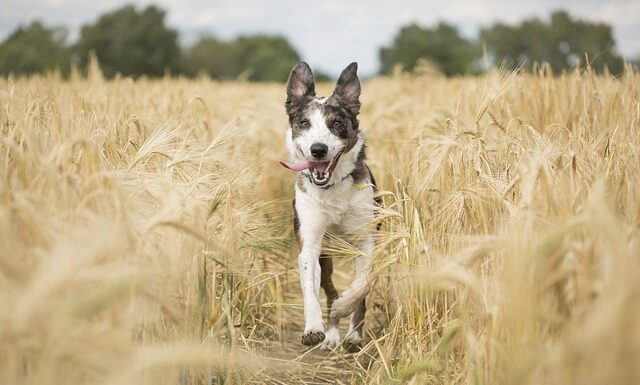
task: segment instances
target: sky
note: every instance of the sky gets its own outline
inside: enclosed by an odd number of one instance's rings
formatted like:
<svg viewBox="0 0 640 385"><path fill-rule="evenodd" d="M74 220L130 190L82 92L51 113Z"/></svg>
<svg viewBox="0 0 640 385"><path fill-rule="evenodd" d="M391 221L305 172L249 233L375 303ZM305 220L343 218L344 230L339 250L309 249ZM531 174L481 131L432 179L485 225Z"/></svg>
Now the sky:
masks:
<svg viewBox="0 0 640 385"><path fill-rule="evenodd" d="M554 10L565 9L573 16L587 20L607 23L612 26L619 53L627 58L640 58L640 0L528 0L524 1L502 0L438 0L353 0L349 1L327 0L140 0L0 0L0 40L4 38L19 26L38 19L50 26L68 26L71 42L77 37L81 25L95 22L100 14L113 10L123 5L133 3L140 8L153 3L167 11L167 24L178 31L183 45L188 45L202 35L213 34L221 38L230 39L243 34L263 33L284 35L311 66L335 76L350 62L358 61L360 74L369 75L376 73L379 65L378 54L379 48L390 44L401 26L411 23L432 26L441 20L456 25L464 36L471 38L477 37L479 29L497 22L512 24L534 16L546 20Z"/></svg>

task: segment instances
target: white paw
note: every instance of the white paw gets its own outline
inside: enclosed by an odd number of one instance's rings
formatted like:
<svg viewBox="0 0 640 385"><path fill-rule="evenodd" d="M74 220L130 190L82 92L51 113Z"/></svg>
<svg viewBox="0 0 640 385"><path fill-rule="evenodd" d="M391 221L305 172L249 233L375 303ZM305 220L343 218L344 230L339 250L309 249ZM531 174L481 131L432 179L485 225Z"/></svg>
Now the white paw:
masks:
<svg viewBox="0 0 640 385"><path fill-rule="evenodd" d="M339 346L340 342L340 338L339 329L337 328L329 328L326 332L325 334L325 338L321 345L322 349L328 350L332 350Z"/></svg>
<svg viewBox="0 0 640 385"><path fill-rule="evenodd" d="M325 335L322 327L309 327L304 329L305 330L302 336L301 341L303 345L310 346L316 345L321 342L325 339Z"/></svg>

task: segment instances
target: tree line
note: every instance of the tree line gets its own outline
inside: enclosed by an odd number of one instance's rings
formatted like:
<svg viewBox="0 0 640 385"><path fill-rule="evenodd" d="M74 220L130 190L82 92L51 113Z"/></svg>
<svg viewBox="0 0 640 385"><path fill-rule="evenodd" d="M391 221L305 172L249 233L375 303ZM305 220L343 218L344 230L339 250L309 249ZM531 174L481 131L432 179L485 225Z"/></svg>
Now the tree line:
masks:
<svg viewBox="0 0 640 385"><path fill-rule="evenodd" d="M151 77L162 76L167 73L194 76L203 73L217 79L236 79L241 78L252 81L282 81L286 79L291 68L300 60L300 56L284 37L257 35L239 37L231 41L220 40L213 36L205 36L184 51L178 44L178 33L165 24L165 11L155 6L149 6L141 10L129 5L100 16L96 22L81 27L78 41L73 44L66 44L67 33L63 28L49 28L37 21L25 27L20 27L8 36L0 46L0 75L12 74L22 75L59 69L63 75L68 75L73 65L86 71L91 53L95 53L104 76L111 78L117 74L136 77L144 75Z"/></svg>
<svg viewBox="0 0 640 385"><path fill-rule="evenodd" d="M85 71L91 51L95 53L105 76L112 77L119 73L125 76L161 76L167 73L194 76L205 74L216 79L245 79L251 81L285 81L292 66L300 60L300 56L284 37L261 35L241 36L229 41L219 39L214 36L204 36L184 50L178 45L178 33L166 25L164 11L154 5L140 10L130 5L101 15L96 22L82 27L77 42L68 45L66 29L48 27L37 21L25 27L19 27L0 44L0 75L22 75L57 70L67 76L73 66ZM415 71L424 63L447 76L475 74L486 70L486 64L532 68L537 63L547 63L555 73L587 64L597 71L607 70L616 75L624 69L624 60L617 53L610 25L574 19L567 12L559 11L552 14L548 22L535 18L525 20L514 26L499 23L481 30L478 39L468 39L462 36L455 26L442 22L433 27L424 27L413 23L401 28L389 46L379 49L380 73L387 74L398 68L405 71ZM329 78L324 74L318 73L320 80Z"/></svg>
<svg viewBox="0 0 640 385"><path fill-rule="evenodd" d="M388 73L400 64L404 70L412 70L425 59L438 70L448 76L478 73L486 69L483 63L485 58L493 65L504 65L508 67L532 68L537 64L547 63L556 74L567 69L588 65L600 73L606 68L610 73L617 74L622 73L624 66L624 59L616 53L615 42L610 25L573 19L566 11L557 11L552 14L548 23L537 18L528 19L514 26L498 23L488 28L481 29L478 40L473 40L462 37L456 27L442 22L433 28L424 28L415 24L403 27L395 37L391 45L380 50L381 72Z"/></svg>

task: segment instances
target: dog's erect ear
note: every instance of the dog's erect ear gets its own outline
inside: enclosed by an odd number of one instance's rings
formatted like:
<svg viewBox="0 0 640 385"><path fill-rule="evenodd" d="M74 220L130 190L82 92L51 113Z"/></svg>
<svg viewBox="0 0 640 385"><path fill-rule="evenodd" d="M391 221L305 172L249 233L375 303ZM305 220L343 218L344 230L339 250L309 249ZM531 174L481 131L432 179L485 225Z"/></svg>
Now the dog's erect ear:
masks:
<svg viewBox="0 0 640 385"><path fill-rule="evenodd" d="M358 114L360 107L359 97L361 90L360 82L357 75L357 63L352 61L342 72L337 82L333 95L339 98L341 102L347 106L353 114Z"/></svg>
<svg viewBox="0 0 640 385"><path fill-rule="evenodd" d="M306 62L299 62L292 70L289 76L287 86L287 99L286 104L288 105L300 103L306 96L315 96L315 87L313 74L311 69Z"/></svg>

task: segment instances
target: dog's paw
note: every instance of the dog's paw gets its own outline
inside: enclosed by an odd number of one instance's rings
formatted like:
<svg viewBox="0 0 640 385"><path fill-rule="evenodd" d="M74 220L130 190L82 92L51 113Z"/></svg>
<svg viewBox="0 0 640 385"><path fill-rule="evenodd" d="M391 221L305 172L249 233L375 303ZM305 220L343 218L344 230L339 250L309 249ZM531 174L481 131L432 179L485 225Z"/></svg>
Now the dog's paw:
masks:
<svg viewBox="0 0 640 385"><path fill-rule="evenodd" d="M303 345L309 346L313 346L318 344L325 339L325 335L323 331L318 329L309 329L303 333L301 341Z"/></svg>
<svg viewBox="0 0 640 385"><path fill-rule="evenodd" d="M360 351L364 340L363 339L358 332L352 332L347 338L344 343L343 346L345 350L351 353L354 353Z"/></svg>
<svg viewBox="0 0 640 385"><path fill-rule="evenodd" d="M322 343L321 348L324 350L332 350L339 346L340 342L340 338L339 331L337 328L331 328L327 330L325 339Z"/></svg>
<svg viewBox="0 0 640 385"><path fill-rule="evenodd" d="M362 341L347 340L343 343L343 347L347 352L351 353L355 353L359 352L362 348Z"/></svg>

